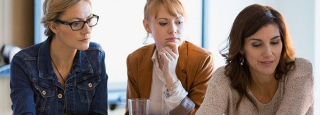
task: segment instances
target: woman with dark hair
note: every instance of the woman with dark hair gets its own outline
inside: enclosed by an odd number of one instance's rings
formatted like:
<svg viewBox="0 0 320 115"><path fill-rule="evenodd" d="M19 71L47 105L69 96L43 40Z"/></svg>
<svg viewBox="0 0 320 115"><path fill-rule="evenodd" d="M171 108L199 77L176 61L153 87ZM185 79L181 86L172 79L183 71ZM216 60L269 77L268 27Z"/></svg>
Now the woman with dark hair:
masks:
<svg viewBox="0 0 320 115"><path fill-rule="evenodd" d="M45 35L49 37L43 42L22 50L13 57L11 65L11 72L10 83L13 115L48 115L52 114L57 115L84 115L93 114L108 115L107 90L107 81L108 77L105 68L105 54L99 44L90 42L92 29L98 22L99 16L92 13L91 0L45 0L43 4L43 15L42 22L45 28Z"/></svg>
<svg viewBox="0 0 320 115"><path fill-rule="evenodd" d="M286 114L295 114L300 115L309 114L313 114L313 105L314 101L313 92L313 80L312 65L308 60L301 58L296 58L291 43L286 25L283 16L276 10L268 6L264 6L253 4L242 10L235 20L228 39L229 45L224 50L228 49L228 53L222 55L226 58L227 66L218 68L210 80L206 95L203 103L196 114L203 115L239 114L243 115L254 114L270 115L277 114L281 115Z"/></svg>

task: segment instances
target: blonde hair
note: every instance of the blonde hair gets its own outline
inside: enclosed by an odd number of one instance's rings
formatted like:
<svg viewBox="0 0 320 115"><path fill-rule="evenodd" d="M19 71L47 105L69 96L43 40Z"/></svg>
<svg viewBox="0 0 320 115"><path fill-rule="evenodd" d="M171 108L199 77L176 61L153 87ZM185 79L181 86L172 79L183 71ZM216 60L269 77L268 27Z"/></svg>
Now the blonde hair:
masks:
<svg viewBox="0 0 320 115"><path fill-rule="evenodd" d="M147 2L144 9L144 19L148 20L152 17L157 18L157 16L160 5L163 5L167 11L168 11L170 15L174 16L178 16L178 14L179 14L185 17L186 15L185 10L180 0L147 0Z"/></svg>
<svg viewBox="0 0 320 115"><path fill-rule="evenodd" d="M41 20L41 23L43 23L45 30L44 34L47 36L51 36L55 35L50 29L48 26L50 22L55 21L59 18L60 15L70 7L78 3L83 0L45 0L43 4L43 16ZM84 0L87 1L91 4L90 0Z"/></svg>

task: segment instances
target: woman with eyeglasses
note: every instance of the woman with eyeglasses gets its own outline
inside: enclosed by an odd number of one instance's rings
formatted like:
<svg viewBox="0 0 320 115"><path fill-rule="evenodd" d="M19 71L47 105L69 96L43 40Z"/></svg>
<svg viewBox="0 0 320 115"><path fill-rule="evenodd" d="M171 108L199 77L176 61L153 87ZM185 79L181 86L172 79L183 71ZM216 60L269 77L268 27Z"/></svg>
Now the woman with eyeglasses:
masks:
<svg viewBox="0 0 320 115"><path fill-rule="evenodd" d="M10 83L13 114L54 114L58 115L67 114L72 114L76 115L85 114L107 114L107 81L108 77L105 68L105 54L99 44L90 42L92 27L96 25L100 16L93 15L90 0L45 0L43 4L43 15L42 22L46 28L45 35L49 37L43 42L25 49L16 54L12 60L11 69L11 79Z"/></svg>

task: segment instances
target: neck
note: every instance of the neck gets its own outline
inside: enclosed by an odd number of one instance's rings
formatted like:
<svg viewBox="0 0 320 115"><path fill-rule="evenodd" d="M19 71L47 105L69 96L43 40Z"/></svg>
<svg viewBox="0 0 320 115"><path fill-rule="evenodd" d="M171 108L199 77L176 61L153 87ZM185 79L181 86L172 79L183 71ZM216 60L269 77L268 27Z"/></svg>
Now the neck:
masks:
<svg viewBox="0 0 320 115"><path fill-rule="evenodd" d="M275 79L271 80L273 79L254 79L253 77L253 80L250 86L252 90L253 89L257 89L259 91L264 92L266 93L277 89L278 85L279 82ZM262 81L264 80L269 80L267 81Z"/></svg>
<svg viewBox="0 0 320 115"><path fill-rule="evenodd" d="M73 60L76 54L77 50L78 49L75 49L68 47L62 43L61 42L58 38L53 38L50 47L50 55L52 59L56 65L59 69L60 71L60 67L62 69L70 68L72 66Z"/></svg>
<svg viewBox="0 0 320 115"><path fill-rule="evenodd" d="M252 82L249 88L256 98L262 103L267 103L271 101L278 88L279 81L275 79L274 75L268 75L264 76L262 75L258 76L252 75Z"/></svg>
<svg viewBox="0 0 320 115"><path fill-rule="evenodd" d="M251 82L255 85L264 86L270 86L270 84L272 84L276 82L277 81L274 76L275 75L252 75L252 81L254 82Z"/></svg>

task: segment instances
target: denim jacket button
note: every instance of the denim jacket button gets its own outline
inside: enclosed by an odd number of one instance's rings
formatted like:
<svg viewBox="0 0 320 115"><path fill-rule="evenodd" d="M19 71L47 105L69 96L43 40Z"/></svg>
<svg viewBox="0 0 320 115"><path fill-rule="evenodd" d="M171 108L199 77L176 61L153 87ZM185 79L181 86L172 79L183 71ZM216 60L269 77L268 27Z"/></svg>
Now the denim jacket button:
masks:
<svg viewBox="0 0 320 115"><path fill-rule="evenodd" d="M46 91L43 90L42 93L44 95L46 95Z"/></svg>
<svg viewBox="0 0 320 115"><path fill-rule="evenodd" d="M87 85L91 88L92 87L92 83L90 83Z"/></svg>
<svg viewBox="0 0 320 115"><path fill-rule="evenodd" d="M62 98L62 94L58 94L58 98L61 99Z"/></svg>

